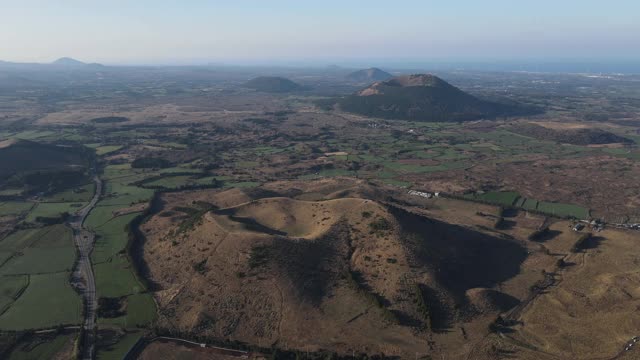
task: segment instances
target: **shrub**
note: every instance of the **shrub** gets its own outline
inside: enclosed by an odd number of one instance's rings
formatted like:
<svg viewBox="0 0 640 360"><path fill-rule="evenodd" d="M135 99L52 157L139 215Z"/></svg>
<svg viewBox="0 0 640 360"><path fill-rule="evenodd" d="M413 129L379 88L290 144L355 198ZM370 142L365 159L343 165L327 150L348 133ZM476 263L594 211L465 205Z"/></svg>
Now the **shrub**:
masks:
<svg viewBox="0 0 640 360"><path fill-rule="evenodd" d="M370 224L369 222L369 226L372 230L377 231L383 231L390 230L391 228L391 223L386 219L382 217L378 217L373 221Z"/></svg>
<svg viewBox="0 0 640 360"><path fill-rule="evenodd" d="M196 263L193 265L193 269L197 271L197 272L201 274L205 274L208 269L206 265L207 261L207 259L205 259L201 261Z"/></svg>
<svg viewBox="0 0 640 360"><path fill-rule="evenodd" d="M252 247L250 256L249 261L249 265L251 269L253 269L264 265L267 263L269 256L269 247L265 245L260 245Z"/></svg>

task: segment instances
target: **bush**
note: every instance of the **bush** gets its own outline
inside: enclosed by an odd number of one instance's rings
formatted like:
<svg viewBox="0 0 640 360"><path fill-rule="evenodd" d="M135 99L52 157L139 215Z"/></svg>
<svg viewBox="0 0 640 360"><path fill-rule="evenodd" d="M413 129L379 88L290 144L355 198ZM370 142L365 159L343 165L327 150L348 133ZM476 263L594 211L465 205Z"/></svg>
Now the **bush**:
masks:
<svg viewBox="0 0 640 360"><path fill-rule="evenodd" d="M126 299L123 297L100 297L98 300L98 304L97 315L102 318L116 318L125 315L126 313L123 309L123 301Z"/></svg>
<svg viewBox="0 0 640 360"><path fill-rule="evenodd" d="M207 261L207 259L205 259L201 261L194 264L193 265L193 269L197 271L197 272L201 274L205 274L206 273L208 269L206 265Z"/></svg>
<svg viewBox="0 0 640 360"><path fill-rule="evenodd" d="M538 241L545 237L549 232L549 228L548 227L544 227L535 231L528 236L528 240L533 241Z"/></svg>
<svg viewBox="0 0 640 360"><path fill-rule="evenodd" d="M391 228L391 223L386 219L382 217L379 217L370 223L369 222L369 227L374 231L383 231L390 230Z"/></svg>
<svg viewBox="0 0 640 360"><path fill-rule="evenodd" d="M265 245L260 245L252 247L250 256L249 261L249 265L251 269L257 268L262 266L266 264L269 258L269 247Z"/></svg>

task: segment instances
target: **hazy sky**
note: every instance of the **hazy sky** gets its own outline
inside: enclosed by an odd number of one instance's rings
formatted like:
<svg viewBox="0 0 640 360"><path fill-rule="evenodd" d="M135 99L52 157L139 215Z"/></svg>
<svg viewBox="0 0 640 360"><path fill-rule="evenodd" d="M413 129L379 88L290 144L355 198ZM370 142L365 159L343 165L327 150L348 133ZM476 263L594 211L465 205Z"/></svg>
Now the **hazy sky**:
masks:
<svg viewBox="0 0 640 360"><path fill-rule="evenodd" d="M640 0L457 0L227 0L0 0L0 60L48 62L62 56L70 56L84 61L110 63L191 63L245 61L262 62L294 60L328 62L368 59L403 59L407 60L548 59L640 59Z"/></svg>

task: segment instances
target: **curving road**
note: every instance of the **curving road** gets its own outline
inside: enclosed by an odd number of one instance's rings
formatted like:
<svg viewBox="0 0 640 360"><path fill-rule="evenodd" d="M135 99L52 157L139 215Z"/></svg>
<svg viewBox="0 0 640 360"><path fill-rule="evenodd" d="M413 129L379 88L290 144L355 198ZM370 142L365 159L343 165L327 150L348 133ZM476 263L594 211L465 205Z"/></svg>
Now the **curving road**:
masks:
<svg viewBox="0 0 640 360"><path fill-rule="evenodd" d="M96 174L93 180L95 184L95 193L88 205L81 209L72 216L69 221L69 225L72 229L74 242L78 250L78 262L73 274L74 286L82 295L84 304L83 338L82 340L84 345L80 359L89 360L93 359L95 348L95 323L97 306L96 289L94 275L90 256L93 249L95 236L96 235L82 226L88 214L95 206L99 199L102 192L102 182Z"/></svg>

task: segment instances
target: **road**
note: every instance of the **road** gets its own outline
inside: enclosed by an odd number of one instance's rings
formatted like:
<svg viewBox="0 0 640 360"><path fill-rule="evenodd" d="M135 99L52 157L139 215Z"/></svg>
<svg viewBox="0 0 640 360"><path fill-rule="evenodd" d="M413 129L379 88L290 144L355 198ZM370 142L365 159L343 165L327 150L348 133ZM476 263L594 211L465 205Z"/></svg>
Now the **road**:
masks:
<svg viewBox="0 0 640 360"><path fill-rule="evenodd" d="M83 224L87 216L95 206L99 199L102 192L102 182L97 175L93 178L95 185L95 193L90 202L71 217L69 224L72 229L74 242L78 250L78 261L73 276L73 286L82 294L84 306L83 337L83 352L81 355L82 360L89 360L93 359L95 348L95 322L96 318L97 304L95 280L90 256L94 246L95 234L85 228Z"/></svg>

